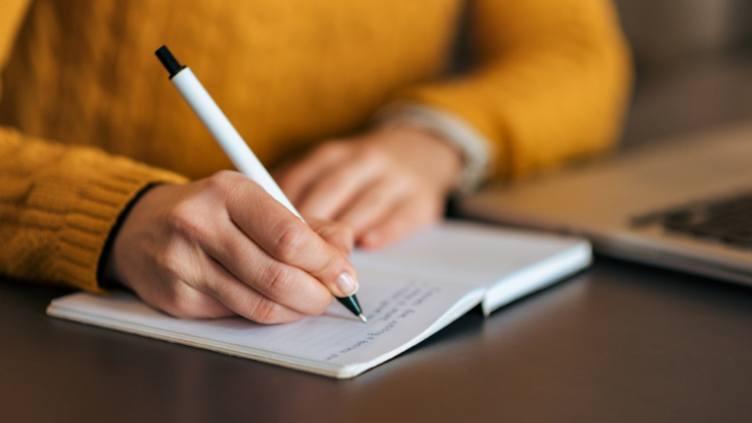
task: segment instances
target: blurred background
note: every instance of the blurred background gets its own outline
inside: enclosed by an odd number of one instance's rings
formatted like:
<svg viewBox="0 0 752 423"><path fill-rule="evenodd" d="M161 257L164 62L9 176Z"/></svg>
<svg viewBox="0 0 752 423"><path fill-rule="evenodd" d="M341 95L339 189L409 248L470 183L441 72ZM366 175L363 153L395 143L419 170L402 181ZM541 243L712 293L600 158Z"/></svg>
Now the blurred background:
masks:
<svg viewBox="0 0 752 423"><path fill-rule="evenodd" d="M752 119L752 0L615 0L626 33L632 47L636 68L635 92L622 143L627 148L667 136L675 135L732 124L739 121Z"/></svg>

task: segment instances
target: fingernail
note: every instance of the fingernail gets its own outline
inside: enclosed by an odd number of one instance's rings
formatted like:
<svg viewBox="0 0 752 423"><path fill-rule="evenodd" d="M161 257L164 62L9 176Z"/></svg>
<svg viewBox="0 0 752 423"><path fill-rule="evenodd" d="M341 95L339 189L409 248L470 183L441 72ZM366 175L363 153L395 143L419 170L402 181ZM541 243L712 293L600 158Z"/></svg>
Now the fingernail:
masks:
<svg viewBox="0 0 752 423"><path fill-rule="evenodd" d="M342 272L338 277L336 281L337 286L340 291L343 295L348 296L353 295L358 289L358 283L350 274L346 272Z"/></svg>

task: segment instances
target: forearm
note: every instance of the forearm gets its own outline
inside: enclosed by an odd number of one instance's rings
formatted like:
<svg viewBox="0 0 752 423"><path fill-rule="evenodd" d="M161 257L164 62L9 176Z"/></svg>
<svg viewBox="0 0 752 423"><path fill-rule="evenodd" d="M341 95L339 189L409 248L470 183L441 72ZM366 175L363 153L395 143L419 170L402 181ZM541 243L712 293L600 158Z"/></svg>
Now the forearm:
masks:
<svg viewBox="0 0 752 423"><path fill-rule="evenodd" d="M0 273L19 279L59 283L94 291L98 289L97 274L99 259L111 230L121 212L132 198L149 183L167 181L183 181L180 176L90 148L65 146L27 137L13 130L0 127L0 223Z"/></svg>
<svg viewBox="0 0 752 423"><path fill-rule="evenodd" d="M519 177L543 168L554 166L568 159L597 153L609 147L617 137L629 90L631 76L629 57L612 10L606 1L568 0L554 3L546 0L533 0L514 4L482 1L476 13L474 35L480 52L477 66L467 75L412 87L399 94L395 100L396 104L416 104L449 114L473 128L487 146L489 174L499 177Z"/></svg>

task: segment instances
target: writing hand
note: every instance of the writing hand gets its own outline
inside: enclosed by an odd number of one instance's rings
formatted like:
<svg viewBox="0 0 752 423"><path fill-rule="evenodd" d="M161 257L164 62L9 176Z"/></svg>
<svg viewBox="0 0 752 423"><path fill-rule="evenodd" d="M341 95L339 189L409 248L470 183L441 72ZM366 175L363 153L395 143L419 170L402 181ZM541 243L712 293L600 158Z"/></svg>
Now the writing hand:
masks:
<svg viewBox="0 0 752 423"><path fill-rule="evenodd" d="M310 220L311 227L293 215L255 183L238 172L222 171L211 177L184 185L160 185L149 190L134 205L116 236L105 269L109 276L134 290L146 303L177 317L208 318L238 315L259 323L280 323L323 312L332 299L331 291L339 296L351 295L357 289L356 274L347 257L352 247L352 234L346 229Z"/></svg>

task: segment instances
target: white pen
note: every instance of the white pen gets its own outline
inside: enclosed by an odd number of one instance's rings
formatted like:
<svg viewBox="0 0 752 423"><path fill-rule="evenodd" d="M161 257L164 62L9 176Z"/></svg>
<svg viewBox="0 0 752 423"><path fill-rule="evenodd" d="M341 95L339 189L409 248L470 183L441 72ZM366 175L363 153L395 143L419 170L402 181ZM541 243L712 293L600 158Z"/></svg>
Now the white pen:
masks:
<svg viewBox="0 0 752 423"><path fill-rule="evenodd" d="M236 169L254 181L276 200L283 205L292 213L303 221L301 216L277 184L203 86L193 73L190 68L181 64L171 53L167 47L163 45L154 52L169 74L170 80L191 108L216 140L232 162ZM366 320L356 296L353 295L336 299L365 323Z"/></svg>

